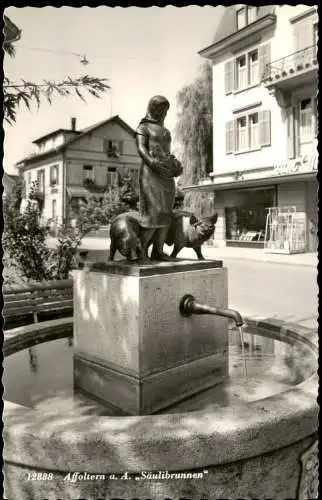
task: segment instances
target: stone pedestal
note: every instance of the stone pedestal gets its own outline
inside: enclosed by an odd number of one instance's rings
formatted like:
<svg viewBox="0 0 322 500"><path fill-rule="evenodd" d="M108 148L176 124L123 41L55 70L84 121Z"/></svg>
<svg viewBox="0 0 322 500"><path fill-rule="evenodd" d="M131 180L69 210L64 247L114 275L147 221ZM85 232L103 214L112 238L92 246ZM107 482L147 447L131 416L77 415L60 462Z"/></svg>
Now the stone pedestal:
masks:
<svg viewBox="0 0 322 500"><path fill-rule="evenodd" d="M180 299L187 293L193 294L198 302L224 308L228 307L227 286L227 272L220 261L200 261L178 260L179 261L140 265L130 265L121 261L104 264L94 264L90 270L75 271L74 282L74 376L76 387L114 407L119 414L140 415L155 413L207 388L222 382L228 376L228 326L226 318L212 315L184 317L179 312Z"/></svg>

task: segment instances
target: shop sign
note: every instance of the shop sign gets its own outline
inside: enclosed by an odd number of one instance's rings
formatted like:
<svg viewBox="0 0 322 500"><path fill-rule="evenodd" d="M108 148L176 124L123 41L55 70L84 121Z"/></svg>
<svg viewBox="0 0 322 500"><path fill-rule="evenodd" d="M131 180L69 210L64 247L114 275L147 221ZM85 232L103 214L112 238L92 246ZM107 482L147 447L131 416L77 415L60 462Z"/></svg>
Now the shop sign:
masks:
<svg viewBox="0 0 322 500"><path fill-rule="evenodd" d="M274 165L274 172L278 175L287 175L301 173L307 173L317 171L318 161L318 155L304 155L304 156L293 159Z"/></svg>

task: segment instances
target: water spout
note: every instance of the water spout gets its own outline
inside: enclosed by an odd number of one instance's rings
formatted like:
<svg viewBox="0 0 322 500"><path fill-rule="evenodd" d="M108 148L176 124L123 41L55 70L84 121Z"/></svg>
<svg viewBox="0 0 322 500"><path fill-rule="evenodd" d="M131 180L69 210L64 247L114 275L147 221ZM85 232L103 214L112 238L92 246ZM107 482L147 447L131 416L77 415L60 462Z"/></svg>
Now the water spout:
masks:
<svg viewBox="0 0 322 500"><path fill-rule="evenodd" d="M199 315L206 314L210 314L214 315L221 316L234 320L237 327L241 327L244 323L241 315L238 311L231 309L227 309L215 307L210 307L210 306L197 303L195 297L189 294L184 295L180 301L180 311L183 316L189 316L193 314L197 314Z"/></svg>

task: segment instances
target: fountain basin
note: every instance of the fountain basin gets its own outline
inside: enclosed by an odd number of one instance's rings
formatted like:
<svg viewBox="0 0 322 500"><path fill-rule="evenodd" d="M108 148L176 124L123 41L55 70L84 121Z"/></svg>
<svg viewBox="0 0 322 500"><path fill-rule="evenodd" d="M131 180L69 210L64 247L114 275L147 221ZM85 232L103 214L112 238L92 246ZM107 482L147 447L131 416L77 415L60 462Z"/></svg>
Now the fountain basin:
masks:
<svg viewBox="0 0 322 500"><path fill-rule="evenodd" d="M234 498L293 498L304 499L317 497L317 444L318 412L317 397L318 377L314 372L310 377L288 390L270 397L239 406L190 412L140 416L114 417L51 415L5 401L3 419L5 489L7 498L32 499L81 499L92 500L118 498L128 499L132 498L157 500L181 498L191 499ZM73 319L66 318L18 328L5 333L4 356L25 348L34 339L49 339L72 335ZM247 324L257 328L263 335L286 341L305 343L317 355L317 332L306 328L271 319L245 318ZM73 473L80 473L77 479Z"/></svg>

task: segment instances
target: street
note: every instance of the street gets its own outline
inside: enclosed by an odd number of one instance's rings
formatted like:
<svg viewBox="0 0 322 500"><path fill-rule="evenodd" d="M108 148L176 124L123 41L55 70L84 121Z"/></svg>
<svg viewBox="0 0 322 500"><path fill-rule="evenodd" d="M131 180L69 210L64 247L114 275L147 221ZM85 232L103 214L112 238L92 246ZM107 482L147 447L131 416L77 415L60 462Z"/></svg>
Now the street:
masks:
<svg viewBox="0 0 322 500"><path fill-rule="evenodd" d="M303 324L308 327L317 327L318 290L316 269L308 267L257 262L253 261L231 260L224 260L224 266L228 268L228 276L229 306L236 309L245 314L251 314L282 319Z"/></svg>

